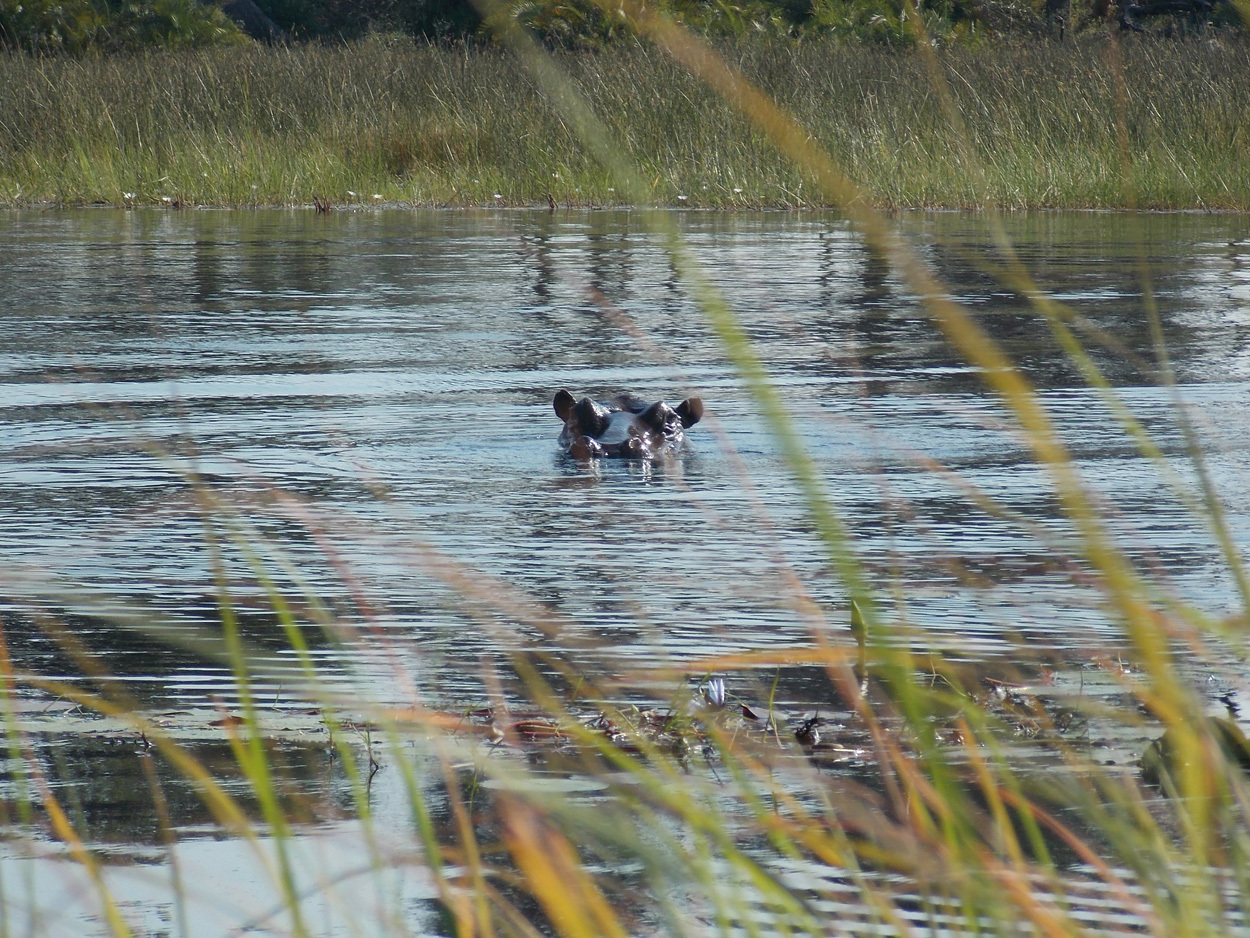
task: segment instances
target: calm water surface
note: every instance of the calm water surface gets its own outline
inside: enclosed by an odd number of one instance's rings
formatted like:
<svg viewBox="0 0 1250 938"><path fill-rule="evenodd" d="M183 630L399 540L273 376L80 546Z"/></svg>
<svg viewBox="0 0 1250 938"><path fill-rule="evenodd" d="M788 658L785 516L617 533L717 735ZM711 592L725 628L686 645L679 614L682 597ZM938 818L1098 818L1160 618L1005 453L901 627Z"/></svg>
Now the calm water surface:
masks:
<svg viewBox="0 0 1250 938"><path fill-rule="evenodd" d="M17 667L78 683L84 668L40 627L38 611L53 612L146 708L205 723L238 698L227 667L169 641L202 637L215 618L214 560L219 556L252 643L271 650L260 696L288 724L287 755L317 799L347 799L283 677L295 673L248 557L256 553L293 603L323 602L339 622L394 639L375 660L315 640L326 673L359 682L383 704L411 699L454 712L484 702L483 669L521 643L582 656L612 670L813 640L796 580L841 641L848 613L789 475L744 386L642 217L626 212L463 212L97 211L0 213L0 588L9 649ZM909 621L921 641L976 659L1009 654L1021 639L1071 660L1116 648L1121 635L1081 576L1077 549L1049 482L976 372L950 351L903 284L841 219L820 214L684 214L675 218L696 255L729 298L786 401L865 566L895 617ZM1194 481L1172 393L1161 382L1142 293L1148 278L1178 385L1239 547L1250 541L1250 222L1239 216L1047 214L1008 217L1007 232L1040 290L1068 306L1089 351L1186 486ZM974 215L902 216L896 225L1032 381L1130 558L1165 588L1219 616L1237 611L1238 599L1211 537L1117 425L1026 301L1001 283L987 220ZM674 464L580 466L558 453L551 397L561 387L594 396L703 397L709 417L691 432L695 452ZM119 778L138 778L133 746L73 723L72 710L41 729L56 745L66 786L115 761ZM98 839L134 855L156 841L116 792L102 791L90 816ZM134 886L133 908L158 932L172 913ZM66 876L9 856L14 876ZM799 674L780 692L799 702L814 693ZM972 486L1007 512L992 515L968 496ZM187 793L183 830L200 824ZM52 705L44 694L29 701L32 714Z"/></svg>

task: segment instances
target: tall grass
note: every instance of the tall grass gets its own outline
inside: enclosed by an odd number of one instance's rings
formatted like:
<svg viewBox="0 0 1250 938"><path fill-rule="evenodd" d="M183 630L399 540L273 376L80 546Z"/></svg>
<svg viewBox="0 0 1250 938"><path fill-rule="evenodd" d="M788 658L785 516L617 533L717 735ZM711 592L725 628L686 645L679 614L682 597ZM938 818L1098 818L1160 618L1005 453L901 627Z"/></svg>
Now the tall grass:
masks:
<svg viewBox="0 0 1250 938"><path fill-rule="evenodd" d="M381 42L345 49L250 52L233 69L207 52L192 59L136 58L127 83L112 60L5 60L30 99L75 80L136 95L89 106L78 95L50 94L42 124L20 109L2 120L24 167L81 124L77 159L57 185L133 186L134 198L197 198L206 191L331 195L389 177L385 197L467 199L517 184L522 197L654 199L717 191L723 200L838 203L871 247L905 277L951 345L981 371L1035 455L1080 540L1085 575L1121 626L1142 677L1133 679L1105 663L1134 706L1086 713L1106 726L1150 719L1170 734L1153 764L1170 799L1155 798L1135 772L1103 765L1065 731L1049 695L997 681L987 695L978 670L897 639L911 624L885 612L747 337L660 212L645 212L771 425L850 604L827 614L811 606L812 638L805 646L694 661L688 673L605 666L594 654L547 656L531 639L557 625L543 608L418 543L409 555L481 611L480 626L511 658L512 676L481 675L496 701L524 696L532 715L465 715L429 710L416 687L405 709L381 709L322 680L301 636L307 623L364 652L385 655L394 643L348 629L301 587L301 576L247 519L251 507L220 501L189 472L214 558L227 548L244 559L301 663L298 689L336 730L363 711L369 747L336 737L378 882L392 861L370 809L366 783L375 754L403 773L413 829L397 835L418 849L442 933L461 935L771 934L932 933L1081 935L1094 928L1171 935L1223 934L1245 924L1249 851L1245 740L1203 717L1203 702L1176 666L1175 647L1221 640L1209 620L1163 593L1122 556L1036 394L972 317L948 299L939 277L897 240L870 201L1035 204L1020 195L1059 184L1012 161L1037 161L1033 127L1082 145L1087 164L1056 143L1040 152L1067 163L1067 190L1148 204L1181 190L1152 164L1218 162L1222 173L1245 173L1228 158L1246 147L1236 99L1177 89L1168 106L1140 89L1164 67L1231 93L1246 81L1245 50L1129 46L1123 72L1100 78L1101 49L1062 50L1058 65L1032 49L943 56L936 64L866 49L737 50L727 62L678 29L633 10L654 43L621 59L546 56L517 36L505 54L466 55ZM205 634L207 651L232 667L244 713L226 732L254 802L252 812L160 725L126 701L88 693L1 665L9 703L20 684L37 684L131 723L195 786L223 829L273 838L272 892L292 934L313 934L288 846L293 834L280 774L249 688L264 669L239 626L233 596L239 584L214 562L222 630ZM766 697L742 715L722 707L715 683L695 692L691 675L785 668L798 662L821 667L864 730L855 774L827 775L769 715ZM130 926L10 715L10 747L25 784L23 811L38 805L92 876L110 932L124 935ZM543 787L520 762L490 757L495 739L537 752L557 741L570 769L606 787L612 797L588 804ZM1117 404L1112 390L1065 330L1068 312L1046 303L1002 242L1006 280L1032 299L1092 384ZM1040 778L1020 771L1010 740L1029 725L1049 739L1053 767ZM621 704L623 684L669 687L672 705L641 713ZM242 172L264 147L276 166L267 190ZM1191 499L1201 520L1222 528L1214 492L1201 486ZM395 158L401 140L417 156L379 177L353 166ZM1145 459L1157 456L1142 430L1117 408ZM1022 647L1016 667L1036 680L1041 665ZM414 115L438 118L437 146ZM304 190L287 174L322 168ZM421 930L396 907L394 931ZM1234 638L1245 629L1246 610L1224 628ZM1084 182L1076 169L1090 164L1106 174ZM444 806L436 811L428 795L431 774ZM308 165L288 140L317 151ZM1065 89L1060 103L1037 89ZM499 164L530 173L514 180Z"/></svg>
<svg viewBox="0 0 1250 938"><path fill-rule="evenodd" d="M564 203L583 205L623 202L604 167L544 99L514 56L496 49L457 50L377 38L345 46L253 47L115 57L34 57L12 53L0 59L6 106L0 116L0 197L11 202L257 204L393 201L443 205ZM937 57L968 137L958 140L936 97L924 53L828 42L747 42L722 50L728 62L754 81L840 162L868 201L879 206L1109 207L1122 205L1127 181L1142 207L1239 209L1250 203L1250 159L1245 102L1250 99L1250 43L1216 34L1202 40L1128 42L1122 49L1127 165L1117 135L1117 67L1104 39L1071 44L998 44L944 49ZM647 183L648 205L799 206L826 202L807 175L711 90L689 82L686 73L650 43L636 42L602 53L565 53L556 59ZM970 160L976 160L985 185L972 185Z"/></svg>

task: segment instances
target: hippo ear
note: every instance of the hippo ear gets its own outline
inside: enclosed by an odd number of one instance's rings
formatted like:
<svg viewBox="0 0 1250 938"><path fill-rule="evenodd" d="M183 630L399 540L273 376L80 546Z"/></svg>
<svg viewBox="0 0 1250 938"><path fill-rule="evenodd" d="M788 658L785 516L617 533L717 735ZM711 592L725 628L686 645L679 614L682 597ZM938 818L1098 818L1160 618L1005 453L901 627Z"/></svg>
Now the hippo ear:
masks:
<svg viewBox="0 0 1250 938"><path fill-rule="evenodd" d="M699 422L703 415L703 405L700 398L695 397L684 400L677 406L676 411L680 418L684 428L688 428Z"/></svg>
<svg viewBox="0 0 1250 938"><path fill-rule="evenodd" d="M561 389L555 396L553 403L555 412L560 419L567 422L572 411L575 405L575 400L569 391L565 389Z"/></svg>

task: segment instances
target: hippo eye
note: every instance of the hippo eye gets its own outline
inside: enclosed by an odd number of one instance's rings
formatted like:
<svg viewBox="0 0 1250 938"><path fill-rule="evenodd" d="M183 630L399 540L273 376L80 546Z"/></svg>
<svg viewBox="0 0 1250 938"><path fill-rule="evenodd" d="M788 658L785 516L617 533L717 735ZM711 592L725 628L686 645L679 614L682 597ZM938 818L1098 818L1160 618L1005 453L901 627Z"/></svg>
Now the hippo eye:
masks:
<svg viewBox="0 0 1250 938"><path fill-rule="evenodd" d="M572 409L577 420L577 424L582 434L593 437L601 436L607 428L609 420L609 411L587 397L583 397Z"/></svg>
<svg viewBox="0 0 1250 938"><path fill-rule="evenodd" d="M666 403L661 401L652 405L639 415L639 420L654 431L663 434L670 434L677 429L680 421L677 413Z"/></svg>

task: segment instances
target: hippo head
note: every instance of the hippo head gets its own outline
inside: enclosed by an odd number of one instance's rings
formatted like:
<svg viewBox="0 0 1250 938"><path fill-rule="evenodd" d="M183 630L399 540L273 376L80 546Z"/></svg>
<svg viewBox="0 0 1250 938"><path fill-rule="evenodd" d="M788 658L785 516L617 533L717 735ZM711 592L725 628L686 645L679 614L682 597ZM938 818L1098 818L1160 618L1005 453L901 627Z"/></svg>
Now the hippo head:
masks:
<svg viewBox="0 0 1250 938"><path fill-rule="evenodd" d="M578 460L605 457L636 459L652 459L680 451L684 444L684 430L698 422L704 413L700 398L689 398L674 407L662 401L649 404L631 396L622 396L605 405L585 397L577 401L568 390L560 390L553 401L556 414L565 422L558 444Z"/></svg>

